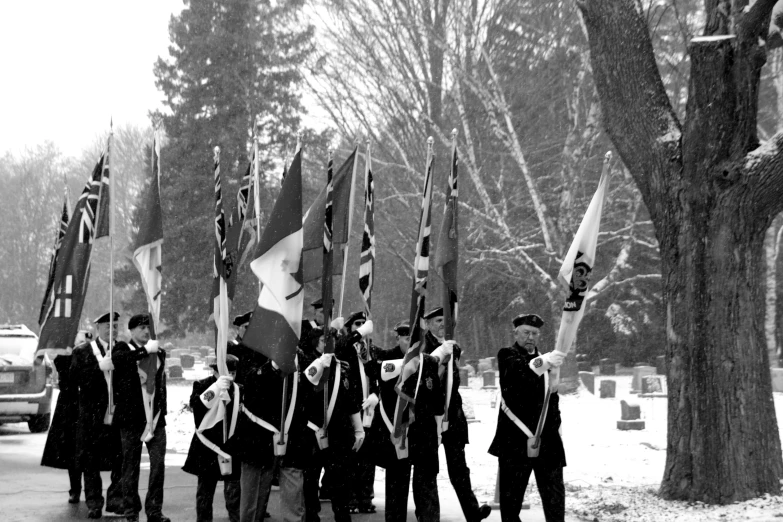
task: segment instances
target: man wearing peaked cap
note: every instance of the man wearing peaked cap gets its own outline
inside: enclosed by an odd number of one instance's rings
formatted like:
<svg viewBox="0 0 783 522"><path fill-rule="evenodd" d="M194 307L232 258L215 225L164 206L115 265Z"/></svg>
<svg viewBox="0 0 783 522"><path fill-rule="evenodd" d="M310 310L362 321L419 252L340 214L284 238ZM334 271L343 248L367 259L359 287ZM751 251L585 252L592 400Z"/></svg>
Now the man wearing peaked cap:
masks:
<svg viewBox="0 0 783 522"><path fill-rule="evenodd" d="M539 375L528 365L535 359L541 360L546 358L546 364L555 368L562 363L562 356L553 351L539 358L538 341L543 321L537 314L521 314L513 319L515 343L510 347L501 348L497 355L501 393L501 403L495 437L489 449L490 454L498 457L499 466L498 475L501 516L502 520L518 521L531 471L534 471L547 522L564 521L565 493L563 478L563 468L566 464L564 449L559 433L561 422L558 393L552 393L540 441L540 448L537 455L528 449L528 439L533 437L541 415L548 378L546 369Z"/></svg>
<svg viewBox="0 0 783 522"><path fill-rule="evenodd" d="M451 356L454 360L452 371L452 383L450 401L448 407L448 425L442 424L445 429L442 434L442 442L444 447L449 478L467 522L477 522L486 518L491 514L491 507L485 504L480 506L472 489L469 469L466 462L465 447L469 442L467 420L462 407L462 400L459 390L460 382L459 371L460 347L454 344ZM434 354L450 343L444 340L445 331L443 307L437 307L425 313L427 331L424 337L424 353ZM448 384L448 356L443 358L438 370L442 393L440 398L445 408ZM442 423L440 418L437 422Z"/></svg>

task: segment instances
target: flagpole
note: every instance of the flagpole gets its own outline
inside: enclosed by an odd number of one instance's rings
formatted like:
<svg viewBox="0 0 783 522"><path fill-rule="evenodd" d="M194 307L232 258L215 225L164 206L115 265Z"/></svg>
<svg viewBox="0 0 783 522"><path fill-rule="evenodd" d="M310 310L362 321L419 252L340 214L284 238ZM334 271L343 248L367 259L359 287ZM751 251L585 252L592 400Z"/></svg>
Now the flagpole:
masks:
<svg viewBox="0 0 783 522"><path fill-rule="evenodd" d="M115 217L114 213L115 199L114 174L109 170L109 244L110 256L109 271L110 275L109 308L109 330L108 349L107 351L110 357L114 342L114 311L113 304L114 272L113 268L114 256L113 240L114 232L114 223ZM113 398L113 373L110 369L107 383L108 393L108 407L105 424L111 425L113 420L114 407ZM110 133L107 145L106 162L111 170L111 144L113 140L113 118L110 122Z"/></svg>
<svg viewBox="0 0 783 522"><path fill-rule="evenodd" d="M355 193L355 181L358 161L355 158L353 165L351 181L351 186L349 199L348 216L348 228L346 236L347 242L342 246L343 260L343 266L341 278L341 284L340 299L338 311L338 317L343 317L343 307L345 288L348 260L348 254L350 242L350 233L351 235L353 209Z"/></svg>
<svg viewBox="0 0 783 522"><path fill-rule="evenodd" d="M254 155L253 159L254 167L253 182L254 206L256 222L256 241L259 242L261 238L260 203L260 185L259 162L259 149L258 145L259 135L259 129L261 125L261 119L260 115L256 115L253 131L253 139ZM258 283L260 295L262 288L262 284L260 279Z"/></svg>
<svg viewBox="0 0 783 522"><path fill-rule="evenodd" d="M446 276L446 264L440 266L442 290L442 295L444 318L444 336L446 340L455 340L455 321L456 303L453 311L451 301L452 291L456 293L456 289L451 289L448 283L453 281L448 280ZM449 191L446 202L446 210L452 204L452 225L454 229L454 235L456 239L456 196L453 192L455 188L456 166L454 162L457 144L457 131L455 127L451 132L452 144L452 149L449 182ZM446 394L444 415L441 423L443 433L449 429L449 411L452 395L454 358L452 354L449 358L447 365ZM454 266L454 281L456 285L456 266ZM445 245L441 245L439 237L438 249L442 249ZM451 261L456 264L456 260Z"/></svg>

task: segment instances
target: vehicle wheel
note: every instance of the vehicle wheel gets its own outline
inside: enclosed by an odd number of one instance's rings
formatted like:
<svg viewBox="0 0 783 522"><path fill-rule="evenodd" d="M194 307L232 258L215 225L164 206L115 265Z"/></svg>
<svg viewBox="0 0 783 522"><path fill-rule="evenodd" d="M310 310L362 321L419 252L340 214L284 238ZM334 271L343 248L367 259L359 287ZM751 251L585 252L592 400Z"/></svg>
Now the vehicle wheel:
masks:
<svg viewBox="0 0 783 522"><path fill-rule="evenodd" d="M50 425L50 414L44 414L42 415L38 415L32 416L28 422L28 426L31 433L40 433L45 432L49 429Z"/></svg>

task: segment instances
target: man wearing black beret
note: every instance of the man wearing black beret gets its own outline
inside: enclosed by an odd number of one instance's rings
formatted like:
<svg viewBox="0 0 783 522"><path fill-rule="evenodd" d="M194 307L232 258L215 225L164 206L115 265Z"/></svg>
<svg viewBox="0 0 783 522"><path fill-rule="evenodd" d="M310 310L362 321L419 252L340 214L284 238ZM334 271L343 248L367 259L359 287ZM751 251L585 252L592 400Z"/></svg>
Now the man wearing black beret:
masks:
<svg viewBox="0 0 783 522"><path fill-rule="evenodd" d="M549 368L561 366L564 355L554 351L544 354L537 361L542 361L541 376L528 365L540 355L537 344L543 320L536 314L521 314L513 320L515 342L513 346L500 349L497 356L501 391L501 405L495 436L488 453L498 457L501 519L505 521L520 521L519 516L531 471L534 471L547 522L563 522L565 509L565 492L563 478L563 468L566 464L564 449L559 430L561 422L558 393L552 393L541 437L540 449L537 456L528 455L528 439L534 437L544 403Z"/></svg>
<svg viewBox="0 0 783 522"><path fill-rule="evenodd" d="M142 444L145 443L149 454L150 466L149 485L144 506L148 522L170 522L169 518L163 515L162 511L166 445L165 417L167 407L165 367L165 351L159 348L158 340L150 340L150 315L138 314L130 318L128 326L131 336L130 342L118 342L113 350L115 411L114 424L119 428L122 443L123 465L123 497L126 521L137 522L141 506L138 490Z"/></svg>

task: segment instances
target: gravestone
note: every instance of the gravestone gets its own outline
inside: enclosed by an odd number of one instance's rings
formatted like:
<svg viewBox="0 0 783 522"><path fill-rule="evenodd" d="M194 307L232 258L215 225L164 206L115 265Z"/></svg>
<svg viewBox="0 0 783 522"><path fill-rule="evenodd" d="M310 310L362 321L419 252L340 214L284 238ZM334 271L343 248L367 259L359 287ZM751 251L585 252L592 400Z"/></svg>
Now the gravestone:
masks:
<svg viewBox="0 0 783 522"><path fill-rule="evenodd" d="M200 349L199 347L199 352L202 357L207 357L211 348L207 347L201 347Z"/></svg>
<svg viewBox="0 0 783 522"><path fill-rule="evenodd" d="M180 358L182 367L184 369L192 369L194 366L195 361L194 357L190 354L182 354Z"/></svg>
<svg viewBox="0 0 783 522"><path fill-rule="evenodd" d="M601 376L608 375L616 375L616 368L615 364L610 358L604 358L599 360L599 372Z"/></svg>
<svg viewBox="0 0 783 522"><path fill-rule="evenodd" d="M579 375L580 379L585 386L590 392L590 393L595 394L595 376L593 372L585 371L579 371Z"/></svg>
<svg viewBox="0 0 783 522"><path fill-rule="evenodd" d="M489 370L482 373L483 380L483 384L482 389L496 389L497 387L495 383L495 370Z"/></svg>
<svg viewBox="0 0 783 522"><path fill-rule="evenodd" d="M581 361L577 361L577 367L579 372L592 372L592 366L589 361L583 361L585 360Z"/></svg>
<svg viewBox="0 0 783 522"><path fill-rule="evenodd" d="M173 366L181 367L181 359L178 357L172 357L167 359L166 364L167 367L175 367Z"/></svg>
<svg viewBox="0 0 783 522"><path fill-rule="evenodd" d="M468 388L469 380L468 368L467 367L463 367L459 369L460 388Z"/></svg>
<svg viewBox="0 0 783 522"><path fill-rule="evenodd" d="M480 359L478 363L478 372L483 374L484 372L488 371L493 370L492 363L490 360L485 358L486 359Z"/></svg>
<svg viewBox="0 0 783 522"><path fill-rule="evenodd" d="M174 366L169 368L169 378L172 379L181 379L183 376L183 370L181 366Z"/></svg>
<svg viewBox="0 0 783 522"><path fill-rule="evenodd" d="M493 370L497 370L497 361L496 357L489 357L485 359L490 363L491 367Z"/></svg>
<svg viewBox="0 0 783 522"><path fill-rule="evenodd" d="M182 354L187 353L188 353L188 350L179 348L177 348L171 350L171 357L176 358L180 358Z"/></svg>
<svg viewBox="0 0 783 522"><path fill-rule="evenodd" d="M771 373L772 387L774 392L783 392L783 368L770 368Z"/></svg>
<svg viewBox="0 0 783 522"><path fill-rule="evenodd" d="M664 394L663 377L659 375L647 375L642 380L642 385L641 394Z"/></svg>
<svg viewBox="0 0 783 522"><path fill-rule="evenodd" d="M633 367L632 389L630 393L640 393L642 390L642 381L644 377L654 375L656 374L656 368L652 366L642 365L638 365Z"/></svg>
<svg viewBox="0 0 783 522"><path fill-rule="evenodd" d="M656 368L656 373L659 375L666 375L666 359L665 355L661 355L656 357L656 362L655 360Z"/></svg>
<svg viewBox="0 0 783 522"><path fill-rule="evenodd" d="M614 398L616 391L616 383L614 380L602 379L600 386L600 398Z"/></svg>
<svg viewBox="0 0 783 522"><path fill-rule="evenodd" d="M645 421L641 420L641 415L640 406L633 402L628 402L624 400L621 400L621 420L617 420L617 429L626 431L627 430L641 430L645 428Z"/></svg>

